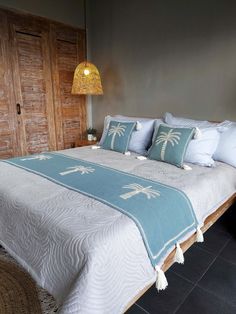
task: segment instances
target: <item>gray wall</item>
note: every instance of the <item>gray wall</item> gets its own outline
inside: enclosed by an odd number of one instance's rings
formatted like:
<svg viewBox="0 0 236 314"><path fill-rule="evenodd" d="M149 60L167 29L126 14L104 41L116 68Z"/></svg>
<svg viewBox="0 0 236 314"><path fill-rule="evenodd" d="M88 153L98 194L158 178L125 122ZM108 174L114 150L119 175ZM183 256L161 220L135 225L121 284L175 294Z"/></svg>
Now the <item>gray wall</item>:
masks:
<svg viewBox="0 0 236 314"><path fill-rule="evenodd" d="M213 120L232 119L236 120L236 1L219 0L127 0L90 0L90 15L91 27L90 42L93 62L97 65L101 72L104 89L104 96L93 96L93 123L95 127L101 128L105 114L116 114L120 113L125 115L159 117L166 111L182 116Z"/></svg>
<svg viewBox="0 0 236 314"><path fill-rule="evenodd" d="M70 25L83 28L84 24L83 13L83 0L0 0L0 6L4 6L7 7L25 11L32 14L44 17Z"/></svg>

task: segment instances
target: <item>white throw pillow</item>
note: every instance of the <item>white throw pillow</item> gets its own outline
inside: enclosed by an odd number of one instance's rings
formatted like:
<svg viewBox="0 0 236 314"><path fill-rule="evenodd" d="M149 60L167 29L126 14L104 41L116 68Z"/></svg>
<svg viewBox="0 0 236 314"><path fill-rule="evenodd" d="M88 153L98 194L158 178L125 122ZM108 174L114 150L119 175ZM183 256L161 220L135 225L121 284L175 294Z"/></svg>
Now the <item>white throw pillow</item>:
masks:
<svg viewBox="0 0 236 314"><path fill-rule="evenodd" d="M184 160L186 162L187 162L204 166L210 167L214 165L214 163L213 156L216 150L217 146L219 142L220 134L217 130L216 128L210 127L212 128L207 128L201 129L200 127L201 134L199 138L191 140L188 146Z"/></svg>
<svg viewBox="0 0 236 314"><path fill-rule="evenodd" d="M174 125L178 126L195 127L202 128L213 127L217 126L217 123L213 123L208 121L196 120L173 116L171 113L167 112L164 114L164 118L163 118L165 123Z"/></svg>
<svg viewBox="0 0 236 314"><path fill-rule="evenodd" d="M236 122L226 121L225 120L222 124L229 127L226 130L220 134L220 138L219 143L217 147L217 149L213 157L216 160L224 162L234 167L236 167Z"/></svg>

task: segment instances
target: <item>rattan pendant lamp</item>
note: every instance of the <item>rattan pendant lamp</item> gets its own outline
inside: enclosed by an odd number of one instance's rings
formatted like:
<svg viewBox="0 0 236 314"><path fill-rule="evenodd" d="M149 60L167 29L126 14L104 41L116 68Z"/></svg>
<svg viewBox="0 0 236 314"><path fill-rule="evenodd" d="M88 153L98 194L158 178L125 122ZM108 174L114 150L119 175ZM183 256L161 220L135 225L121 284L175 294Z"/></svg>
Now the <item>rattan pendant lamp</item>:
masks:
<svg viewBox="0 0 236 314"><path fill-rule="evenodd" d="M86 60L85 60L78 65L75 70L74 75L72 89L72 94L91 95L99 95L103 94L103 92L100 75L98 70L96 66ZM87 19L86 4L86 0L84 0L84 13L85 35L85 42L86 56L87 54Z"/></svg>

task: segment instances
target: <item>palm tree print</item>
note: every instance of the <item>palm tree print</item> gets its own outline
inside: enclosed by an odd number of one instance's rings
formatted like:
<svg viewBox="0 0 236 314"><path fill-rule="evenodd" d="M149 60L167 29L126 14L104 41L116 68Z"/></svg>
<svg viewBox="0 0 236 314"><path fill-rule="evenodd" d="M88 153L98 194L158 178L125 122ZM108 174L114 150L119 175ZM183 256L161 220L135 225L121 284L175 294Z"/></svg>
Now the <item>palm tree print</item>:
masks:
<svg viewBox="0 0 236 314"><path fill-rule="evenodd" d="M68 170L60 173L60 175L64 176L65 175L66 175L77 172L80 172L82 176L84 174L89 174L95 171L96 170L90 167L88 167L77 165L79 166L69 167L65 168L70 170Z"/></svg>
<svg viewBox="0 0 236 314"><path fill-rule="evenodd" d="M45 155L41 154L42 155L34 155L34 156L21 159L21 161L34 160L41 160L39 161L51 159L53 157Z"/></svg>
<svg viewBox="0 0 236 314"><path fill-rule="evenodd" d="M155 198L159 196L160 196L160 192L156 190L151 189L152 187L153 186L142 187L144 186L134 183L132 184L131 184L123 186L123 188L132 190L132 191L121 195L119 196L125 200L141 193L145 195L147 198L148 199Z"/></svg>
<svg viewBox="0 0 236 314"><path fill-rule="evenodd" d="M170 129L168 133L166 132L160 132L160 134L157 138L155 142L156 145L162 144L161 153L161 160L164 160L166 148L168 143L170 142L172 146L179 143L181 132L173 132L173 129Z"/></svg>
<svg viewBox="0 0 236 314"><path fill-rule="evenodd" d="M112 150L114 149L114 145L116 136L117 134L120 138L120 136L124 136L124 131L125 133L126 126L121 124L121 123L116 124L118 125L114 125L109 129L108 136L112 136L111 144L111 148Z"/></svg>

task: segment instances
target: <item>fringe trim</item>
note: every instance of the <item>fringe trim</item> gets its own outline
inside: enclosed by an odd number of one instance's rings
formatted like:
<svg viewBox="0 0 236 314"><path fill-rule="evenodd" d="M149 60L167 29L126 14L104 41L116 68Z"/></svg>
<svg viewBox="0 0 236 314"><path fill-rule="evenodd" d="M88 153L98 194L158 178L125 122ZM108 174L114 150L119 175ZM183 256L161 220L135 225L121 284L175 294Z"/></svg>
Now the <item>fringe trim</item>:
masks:
<svg viewBox="0 0 236 314"><path fill-rule="evenodd" d="M176 250L174 258L174 261L180 264L184 264L184 255L182 250L178 242L176 244Z"/></svg>
<svg viewBox="0 0 236 314"><path fill-rule="evenodd" d="M204 238L203 233L200 227L198 225L196 233L196 242L201 242L199 243L204 242Z"/></svg>
<svg viewBox="0 0 236 314"><path fill-rule="evenodd" d="M162 269L158 266L156 266L155 269L157 273L156 283L156 287L158 291L163 290L165 290L167 288L168 284L166 277Z"/></svg>

